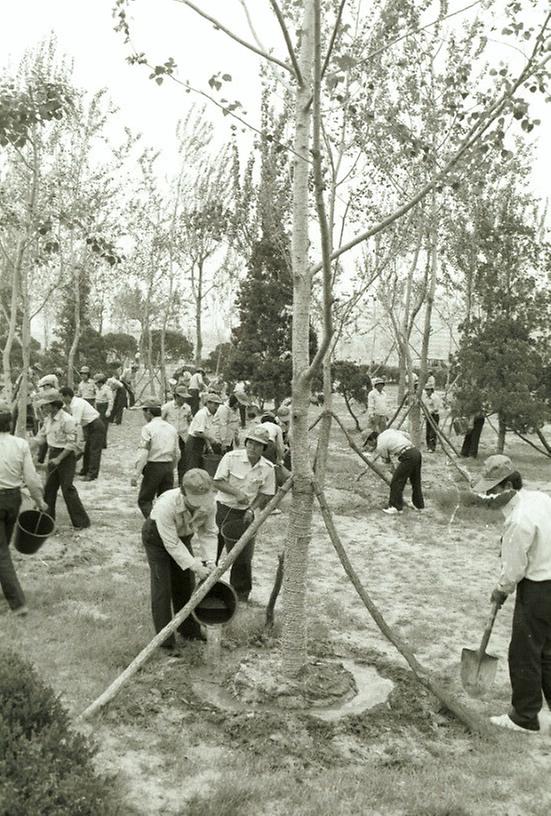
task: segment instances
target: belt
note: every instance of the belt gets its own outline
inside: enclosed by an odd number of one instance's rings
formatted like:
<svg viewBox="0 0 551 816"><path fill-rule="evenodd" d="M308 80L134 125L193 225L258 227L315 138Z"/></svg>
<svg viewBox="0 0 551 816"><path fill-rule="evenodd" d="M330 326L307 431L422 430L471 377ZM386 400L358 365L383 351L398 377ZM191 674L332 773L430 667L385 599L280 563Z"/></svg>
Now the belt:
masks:
<svg viewBox="0 0 551 816"><path fill-rule="evenodd" d="M414 448L414 446L410 445L411 446L407 446L401 449L397 454L398 457L402 455L405 452Z"/></svg>
<svg viewBox="0 0 551 816"><path fill-rule="evenodd" d="M12 494L13 493L19 493L21 492L19 487L15 487L17 488L0 488L0 495Z"/></svg>

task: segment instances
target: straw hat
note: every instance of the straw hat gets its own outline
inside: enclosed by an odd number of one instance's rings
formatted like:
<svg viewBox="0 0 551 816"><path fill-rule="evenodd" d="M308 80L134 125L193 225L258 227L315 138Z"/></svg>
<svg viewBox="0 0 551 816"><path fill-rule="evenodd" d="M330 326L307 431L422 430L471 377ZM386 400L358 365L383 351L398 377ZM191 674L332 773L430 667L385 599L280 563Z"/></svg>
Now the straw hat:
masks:
<svg viewBox="0 0 551 816"><path fill-rule="evenodd" d="M475 483L472 488L474 492L483 494L501 482L516 471L510 458L501 454L496 454L486 458L479 478Z"/></svg>
<svg viewBox="0 0 551 816"><path fill-rule="evenodd" d="M261 425L257 425L249 432L247 434L245 438L245 444L249 440L256 441L266 446L269 444L270 440L268 429Z"/></svg>
<svg viewBox="0 0 551 816"><path fill-rule="evenodd" d="M208 392L205 398L206 403L210 402L212 403L223 404L224 400L222 398L219 394L212 392Z"/></svg>

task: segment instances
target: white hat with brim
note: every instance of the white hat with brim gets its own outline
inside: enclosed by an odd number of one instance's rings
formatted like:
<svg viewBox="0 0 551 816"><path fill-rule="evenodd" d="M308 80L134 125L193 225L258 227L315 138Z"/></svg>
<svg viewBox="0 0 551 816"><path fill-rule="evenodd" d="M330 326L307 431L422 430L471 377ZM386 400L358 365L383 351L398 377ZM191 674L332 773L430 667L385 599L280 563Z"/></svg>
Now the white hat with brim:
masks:
<svg viewBox="0 0 551 816"><path fill-rule="evenodd" d="M245 443L249 440L258 442L266 446L270 443L270 436L267 428L266 428L261 425L255 427L248 432L245 437Z"/></svg>
<svg viewBox="0 0 551 816"><path fill-rule="evenodd" d="M375 386L381 384L385 384L386 382L384 378L380 377L376 377L372 379L372 385Z"/></svg>
<svg viewBox="0 0 551 816"><path fill-rule="evenodd" d="M40 397L37 402L38 406L43 405L50 404L54 402L63 402L62 394L55 389L50 390L44 390L40 395Z"/></svg>
<svg viewBox="0 0 551 816"><path fill-rule="evenodd" d="M223 404L224 401L220 395L216 393L210 392L206 394L205 401L206 403L210 402L218 404Z"/></svg>
<svg viewBox="0 0 551 816"><path fill-rule="evenodd" d="M509 457L501 454L496 454L487 458L484 463L479 479L474 484L471 489L476 493L483 494L497 485L515 472L515 468Z"/></svg>

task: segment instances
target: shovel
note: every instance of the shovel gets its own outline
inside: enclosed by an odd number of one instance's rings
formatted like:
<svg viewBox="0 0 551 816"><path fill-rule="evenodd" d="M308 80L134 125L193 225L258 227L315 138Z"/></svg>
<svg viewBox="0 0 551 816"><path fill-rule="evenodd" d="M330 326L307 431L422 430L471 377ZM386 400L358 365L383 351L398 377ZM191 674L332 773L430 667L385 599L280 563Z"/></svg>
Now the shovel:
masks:
<svg viewBox="0 0 551 816"><path fill-rule="evenodd" d="M471 697L480 697L494 681L497 668L498 658L485 653L499 607L498 603L493 603L488 621L484 631L479 649L475 650L464 648L461 655L461 680L464 688Z"/></svg>

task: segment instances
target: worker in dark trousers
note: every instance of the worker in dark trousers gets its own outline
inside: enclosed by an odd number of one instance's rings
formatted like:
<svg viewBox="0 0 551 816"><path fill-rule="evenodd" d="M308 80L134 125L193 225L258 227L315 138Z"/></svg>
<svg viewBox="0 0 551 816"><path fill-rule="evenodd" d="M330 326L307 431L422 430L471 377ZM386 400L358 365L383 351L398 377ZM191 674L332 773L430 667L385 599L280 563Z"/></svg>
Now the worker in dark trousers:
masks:
<svg viewBox="0 0 551 816"><path fill-rule="evenodd" d="M224 455L217 469L214 479L215 486L218 490L216 520L219 531L217 562L224 546L229 553L236 542L225 537L223 532L226 522L237 521L243 531L253 522L255 509L262 509L274 495L276 487L274 466L263 455L267 448L270 438L267 428L260 425L251 430L245 437L245 448L231 451ZM255 542L253 538L241 552L231 568L230 581L240 601L247 601L253 585L252 563Z"/></svg>
<svg viewBox="0 0 551 816"><path fill-rule="evenodd" d="M87 365L80 368L79 374L81 378L77 388L77 396L85 400L93 407L95 407L96 393L96 385L95 380L90 378L90 369Z"/></svg>
<svg viewBox="0 0 551 816"><path fill-rule="evenodd" d="M427 380L422 397L422 401L425 408L432 421L426 418L426 442L428 453L434 453L436 448L437 438L437 430L440 420L440 413L442 409L442 401L439 395L435 391L435 382L434 377L430 376Z"/></svg>
<svg viewBox="0 0 551 816"><path fill-rule="evenodd" d="M217 394L209 392L206 396L206 405L198 410L190 423L185 452L185 470L193 468L203 468L203 454L206 452L213 453L213 446L216 442L215 416L219 407L223 403L223 399Z"/></svg>
<svg viewBox="0 0 551 816"><path fill-rule="evenodd" d="M484 424L485 424L485 418L483 413L479 412L469 418L469 428L465 434L460 454L465 458L477 458L478 454L479 442Z"/></svg>
<svg viewBox="0 0 551 816"><path fill-rule="evenodd" d="M191 376L189 383L188 391L190 395L190 405L193 417L200 409L200 395L205 390L204 371L202 368L195 368L194 372Z"/></svg>
<svg viewBox="0 0 551 816"><path fill-rule="evenodd" d="M178 441L180 453L180 458L178 464L178 480L180 481L186 469L185 465L186 461L185 448L189 430L189 426L192 419L191 407L188 402L190 395L184 386L176 386L173 399L166 402L161 409L161 417L175 428L178 434Z"/></svg>
<svg viewBox="0 0 551 816"><path fill-rule="evenodd" d="M174 471L179 459L178 433L172 425L161 418L161 404L153 400L144 402L143 411L145 422L141 432L140 451L135 468L135 475L131 480L131 486L136 486L141 475L142 479L138 496L138 505L144 517L149 518L154 499L174 487Z"/></svg>
<svg viewBox="0 0 551 816"><path fill-rule="evenodd" d="M204 580L211 571L206 563L213 562L216 545L215 505L211 479L205 470L193 469L185 474L179 487L164 492L153 504L150 517L145 520L142 529L142 540L150 567L151 605L155 631L160 632L189 600L195 588L195 579ZM190 615L177 629L184 640L203 640L199 623ZM172 653L175 647L175 638L172 634L162 643L162 648Z"/></svg>
<svg viewBox="0 0 551 816"><path fill-rule="evenodd" d="M44 499L48 506L48 514L55 520L57 495L60 487L72 524L75 529L82 529L90 526L90 519L82 504L77 490L73 483L76 469L76 455L84 448L82 430L74 418L65 410L61 394L56 391L42 393L39 403L44 420L42 428L31 442L31 448L38 448L46 440L48 444L47 477L44 489Z"/></svg>
<svg viewBox="0 0 551 816"><path fill-rule="evenodd" d="M26 485L35 503L41 511L47 512L48 507L43 498L41 482L34 467L28 441L11 435L10 431L12 419L11 408L8 402L0 400L0 585L11 611L19 617L27 614L27 609L25 595L17 576L11 557L9 546L12 533L16 523L21 503L21 486Z"/></svg>
<svg viewBox="0 0 551 816"><path fill-rule="evenodd" d="M103 449L107 449L107 438L109 422L114 403L113 391L107 383L107 379L105 374L99 372L93 377L96 384L96 409L99 413L102 422L104 427L104 436Z"/></svg>
<svg viewBox="0 0 551 816"><path fill-rule="evenodd" d="M96 408L91 405L89 400L75 396L72 389L66 386L60 389L60 393L63 399L65 408L82 428L85 442L82 463L82 468L79 474L85 481L92 481L98 478L101 463L101 459L105 437L104 425Z"/></svg>
<svg viewBox="0 0 551 816"><path fill-rule="evenodd" d="M501 574L491 597L492 602L501 606L512 592L516 595L508 657L510 681L512 689L511 706L509 712L489 718L496 725L528 735L540 732L539 716L543 701L551 708L551 498L543 492L524 489L521 476L507 456L497 454L486 458L479 478L472 488L478 494L494 496L505 518L501 546Z"/></svg>
<svg viewBox="0 0 551 816"><path fill-rule="evenodd" d="M421 476L422 457L421 453L412 443L408 435L404 432L390 428L380 433L376 431L371 432L365 441L364 446L388 464L392 464L391 457L395 457L399 463L394 469L390 487L389 505L382 511L389 515L395 515L402 512L404 503L403 494L407 481L411 481L412 491L412 502L415 508L420 511L424 509L424 500L422 491Z"/></svg>

